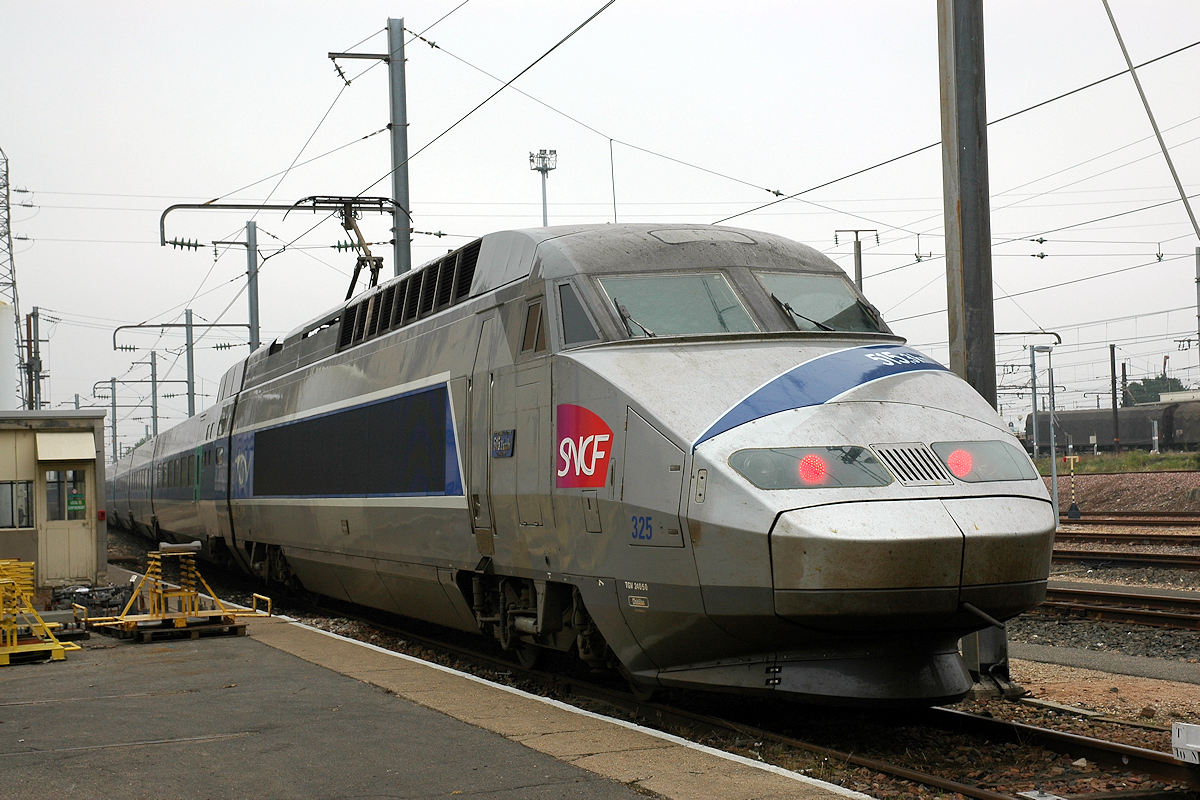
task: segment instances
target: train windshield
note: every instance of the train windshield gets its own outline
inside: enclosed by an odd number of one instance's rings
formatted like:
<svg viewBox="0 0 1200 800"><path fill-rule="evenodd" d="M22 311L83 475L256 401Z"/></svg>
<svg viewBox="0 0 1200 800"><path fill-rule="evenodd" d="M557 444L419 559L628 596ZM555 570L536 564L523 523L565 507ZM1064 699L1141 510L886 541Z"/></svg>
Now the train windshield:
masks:
<svg viewBox="0 0 1200 800"><path fill-rule="evenodd" d="M858 298L844 279L839 276L829 274L756 272L757 277L778 305L800 330L850 331L855 332L889 332L876 310Z"/></svg>
<svg viewBox="0 0 1200 800"><path fill-rule="evenodd" d="M690 273L674 275L613 276L599 278L599 283L618 312L621 322L630 337L639 338L661 336L733 332L756 332L758 328L749 313L724 276L718 273Z"/></svg>

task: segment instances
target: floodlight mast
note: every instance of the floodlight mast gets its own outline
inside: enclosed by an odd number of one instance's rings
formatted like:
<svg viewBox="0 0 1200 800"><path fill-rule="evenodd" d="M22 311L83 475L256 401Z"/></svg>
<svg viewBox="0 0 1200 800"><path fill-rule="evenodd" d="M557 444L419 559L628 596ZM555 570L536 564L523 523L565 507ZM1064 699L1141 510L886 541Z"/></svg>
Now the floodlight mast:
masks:
<svg viewBox="0 0 1200 800"><path fill-rule="evenodd" d="M542 203L542 227L548 226L547 203L547 194L546 183L548 172L556 168L557 164L557 155L556 150L541 149L536 153L530 152L530 169L541 173Z"/></svg>

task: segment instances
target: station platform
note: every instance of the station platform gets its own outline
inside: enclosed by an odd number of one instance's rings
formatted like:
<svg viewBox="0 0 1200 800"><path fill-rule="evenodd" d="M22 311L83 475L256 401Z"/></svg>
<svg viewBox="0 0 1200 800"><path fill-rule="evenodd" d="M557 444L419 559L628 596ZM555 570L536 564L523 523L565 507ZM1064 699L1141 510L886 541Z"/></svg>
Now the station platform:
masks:
<svg viewBox="0 0 1200 800"><path fill-rule="evenodd" d="M700 746L276 617L247 619L247 635L138 644L95 634L65 661L0 668L0 796L34 800L85 797L225 798L466 797L509 798L670 798L705 799L801 798L811 800L867 796L791 772Z"/></svg>

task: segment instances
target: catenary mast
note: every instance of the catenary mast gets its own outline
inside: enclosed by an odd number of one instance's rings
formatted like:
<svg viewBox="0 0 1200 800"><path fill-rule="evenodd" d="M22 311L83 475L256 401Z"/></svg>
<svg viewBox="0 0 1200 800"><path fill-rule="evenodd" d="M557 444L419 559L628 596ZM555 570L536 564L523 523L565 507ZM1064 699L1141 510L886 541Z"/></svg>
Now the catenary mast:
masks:
<svg viewBox="0 0 1200 800"><path fill-rule="evenodd" d="M11 227L11 207L8 158L0 147L0 302L11 305L15 338L15 350L5 354L0 354L0 358L14 359L17 365L22 363L20 317ZM21 405L25 405L24 384L18 379L15 387L0 387L0 393L14 392Z"/></svg>

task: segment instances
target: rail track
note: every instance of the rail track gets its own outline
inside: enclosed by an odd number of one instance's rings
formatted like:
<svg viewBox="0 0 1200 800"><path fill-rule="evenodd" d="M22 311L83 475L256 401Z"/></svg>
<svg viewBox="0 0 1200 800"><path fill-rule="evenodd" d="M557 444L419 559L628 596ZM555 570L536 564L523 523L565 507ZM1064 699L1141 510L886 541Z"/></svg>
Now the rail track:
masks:
<svg viewBox="0 0 1200 800"><path fill-rule="evenodd" d="M1066 514L1060 514L1060 525L1074 525L1089 526L1094 525L1152 527L1200 527L1200 512L1185 511L1165 512L1130 511L1096 511L1084 513L1078 518L1071 518Z"/></svg>
<svg viewBox="0 0 1200 800"><path fill-rule="evenodd" d="M1087 531L1065 530L1061 528L1055 534L1055 542L1088 542L1102 544L1173 546L1200 547L1200 533L1152 533L1133 531Z"/></svg>
<svg viewBox="0 0 1200 800"><path fill-rule="evenodd" d="M1200 570L1200 552L1182 553L1160 553L1140 551L1103 549L1095 550L1080 550L1055 547L1052 557L1053 563L1080 562L1101 562L1131 566L1154 567L1166 569Z"/></svg>
<svg viewBox="0 0 1200 800"><path fill-rule="evenodd" d="M1047 599L1036 611L1082 616L1094 619L1181 629L1200 630L1200 594L1129 592L1077 587L1052 587L1047 590Z"/></svg>

